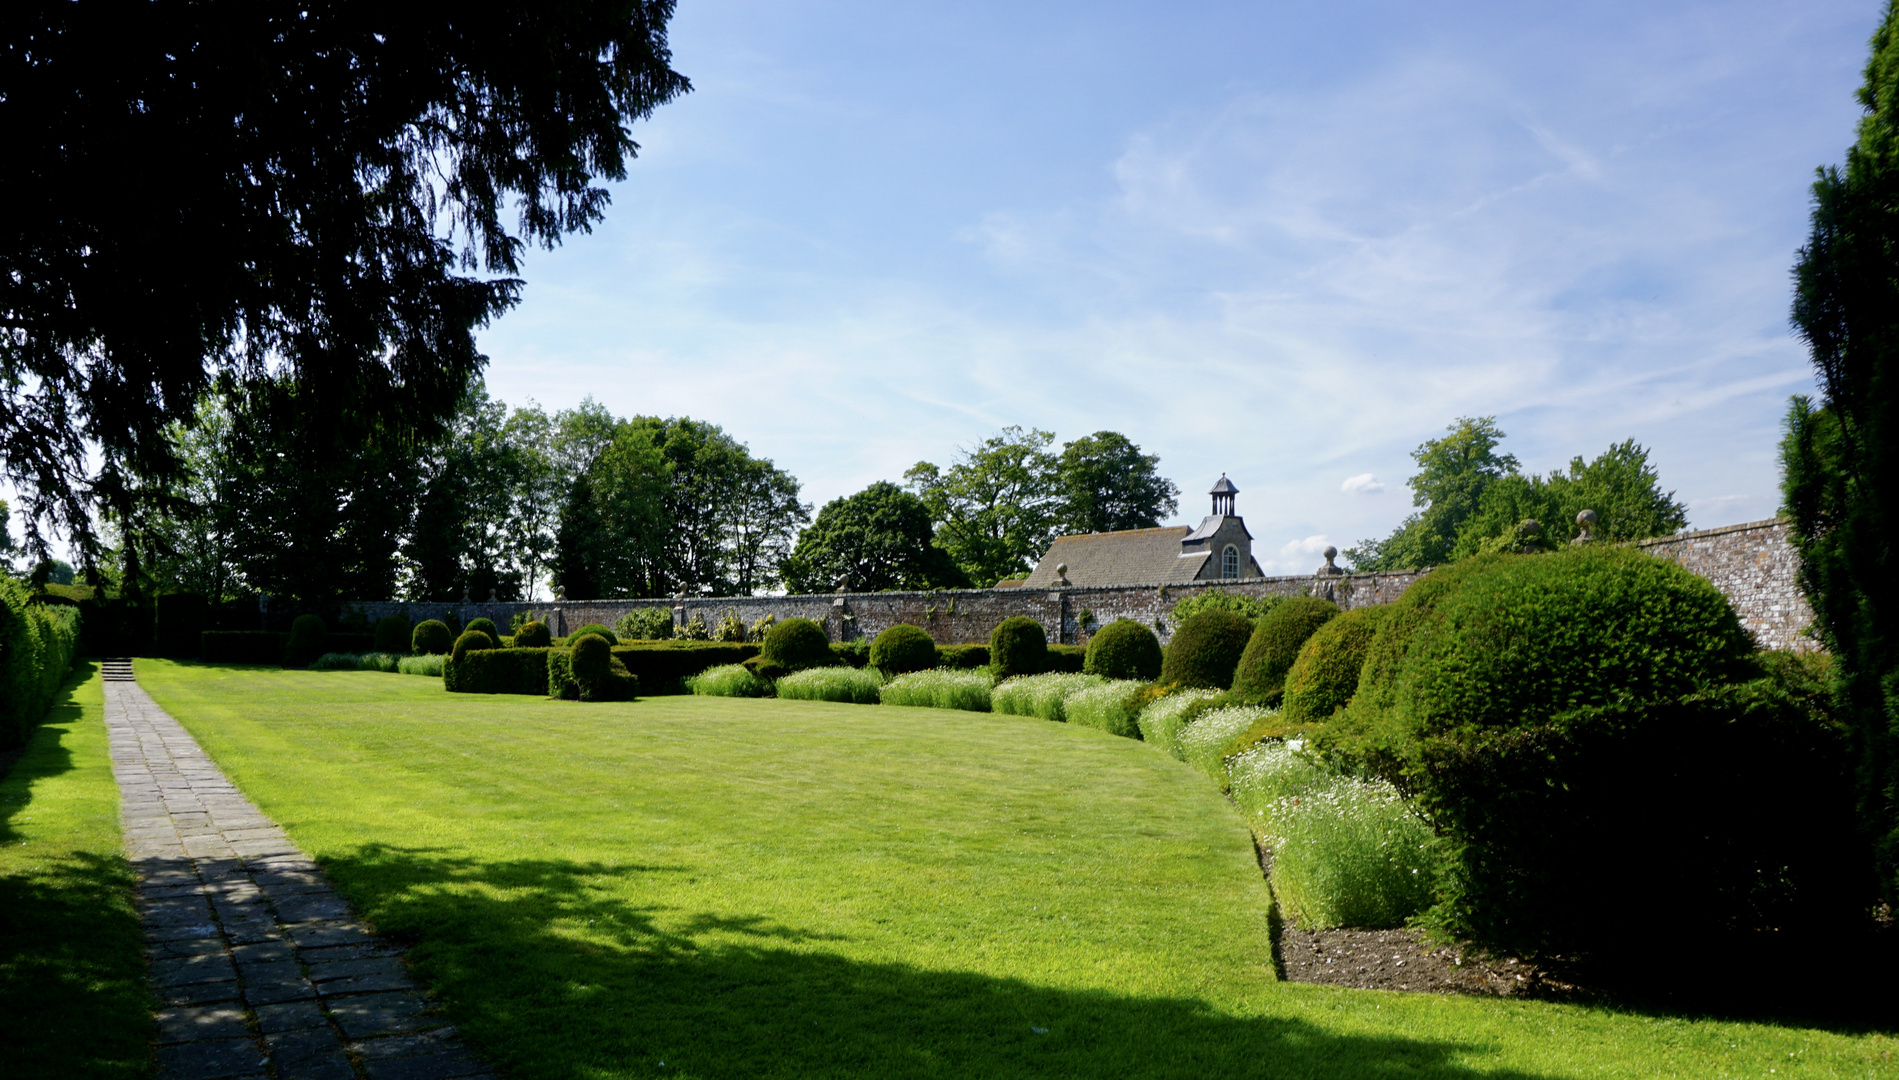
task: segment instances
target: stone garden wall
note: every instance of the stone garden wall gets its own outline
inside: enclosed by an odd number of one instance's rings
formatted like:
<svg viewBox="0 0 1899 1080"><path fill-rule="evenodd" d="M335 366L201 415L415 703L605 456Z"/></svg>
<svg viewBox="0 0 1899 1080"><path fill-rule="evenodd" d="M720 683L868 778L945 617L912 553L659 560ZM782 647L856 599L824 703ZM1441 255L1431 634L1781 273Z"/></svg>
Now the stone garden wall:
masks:
<svg viewBox="0 0 1899 1080"><path fill-rule="evenodd" d="M505 630L516 611L544 620L558 636L591 622L612 626L631 609L655 607L671 608L677 625L699 616L711 628L730 612L749 625L770 613L778 620L802 616L822 622L834 639L872 638L894 623L923 626L939 643L985 642L997 622L1014 615L1032 616L1049 629L1051 641L1085 644L1089 629L1125 616L1158 628L1164 643L1173 630L1171 611L1179 600L1206 590L1224 590L1248 596L1309 594L1326 597L1347 608L1394 601L1427 570L1384 574L1308 575L1166 585L1068 587L1060 589L995 589L657 600L515 603L372 602L348 605L375 619L394 612L415 620L441 617L452 609L465 620L485 615ZM1778 648L1813 648L1812 640L1798 636L1812 616L1795 583L1796 562L1783 521L1773 520L1686 533L1642 542L1639 546L1710 579L1733 601L1745 625L1766 645Z"/></svg>

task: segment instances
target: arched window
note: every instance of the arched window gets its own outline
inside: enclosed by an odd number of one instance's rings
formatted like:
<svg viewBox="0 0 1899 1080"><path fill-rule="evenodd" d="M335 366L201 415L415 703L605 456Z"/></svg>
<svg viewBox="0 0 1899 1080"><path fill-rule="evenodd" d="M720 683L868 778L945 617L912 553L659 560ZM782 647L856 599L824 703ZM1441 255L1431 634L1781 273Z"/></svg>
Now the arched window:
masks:
<svg viewBox="0 0 1899 1080"><path fill-rule="evenodd" d="M1222 576L1226 578L1236 578L1240 576L1240 557L1236 545L1227 545L1224 549L1222 557Z"/></svg>

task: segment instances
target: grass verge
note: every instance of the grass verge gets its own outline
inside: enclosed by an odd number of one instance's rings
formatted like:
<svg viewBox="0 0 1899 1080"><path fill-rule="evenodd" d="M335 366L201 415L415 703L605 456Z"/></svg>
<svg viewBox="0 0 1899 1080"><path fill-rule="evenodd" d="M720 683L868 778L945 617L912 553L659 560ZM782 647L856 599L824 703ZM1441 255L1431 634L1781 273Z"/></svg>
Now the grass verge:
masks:
<svg viewBox="0 0 1899 1080"><path fill-rule="evenodd" d="M152 1003L146 987L141 934L132 900L133 877L123 854L119 823L119 792L112 774L103 720L102 685L94 665L85 662L0 786L0 1074L12 1078L140 1078L149 1071Z"/></svg>
<svg viewBox="0 0 1899 1080"><path fill-rule="evenodd" d="M885 706L681 696L602 704L448 696L428 683L366 674L219 669L141 660L141 679L256 801L327 867L344 893L379 928L413 944L410 959L472 1041L516 1080L642 1077L1299 1076L1494 1078L1696 1075L1864 1076L1891 1072L1891 1040L1761 1024L1693 1022L1542 1003L1440 998L1277 984L1270 975L1265 893L1240 816L1200 774L1138 743L1085 728Z"/></svg>

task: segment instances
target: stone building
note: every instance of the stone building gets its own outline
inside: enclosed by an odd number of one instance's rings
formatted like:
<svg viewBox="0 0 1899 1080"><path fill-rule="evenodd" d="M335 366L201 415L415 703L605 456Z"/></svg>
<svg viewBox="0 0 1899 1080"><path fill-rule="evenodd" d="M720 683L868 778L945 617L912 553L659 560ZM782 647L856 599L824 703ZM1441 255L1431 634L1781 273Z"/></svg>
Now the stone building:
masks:
<svg viewBox="0 0 1899 1080"><path fill-rule="evenodd" d="M1073 535L1056 538L1031 575L1020 586L1025 589L1083 586L1161 585L1258 579L1264 576L1250 549L1253 538L1235 511L1236 486L1223 474L1211 490L1212 510L1197 527L1178 526Z"/></svg>

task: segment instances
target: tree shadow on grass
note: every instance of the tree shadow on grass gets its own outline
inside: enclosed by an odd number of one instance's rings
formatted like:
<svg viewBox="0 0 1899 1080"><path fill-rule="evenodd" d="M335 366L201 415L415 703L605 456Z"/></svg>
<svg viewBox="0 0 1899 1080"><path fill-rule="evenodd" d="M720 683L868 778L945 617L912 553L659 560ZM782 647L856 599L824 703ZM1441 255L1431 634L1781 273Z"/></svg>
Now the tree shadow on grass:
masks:
<svg viewBox="0 0 1899 1080"><path fill-rule="evenodd" d="M27 736L26 745L0 756L0 844L19 840L11 822L29 806L32 785L36 782L67 772L74 768L73 754L63 740L73 724L82 720L83 708L73 697L77 687L91 676L97 666L89 662L80 662L39 726Z"/></svg>
<svg viewBox="0 0 1899 1080"><path fill-rule="evenodd" d="M633 876L690 872L686 867L608 866L536 859L481 864L421 849L375 847L323 862L335 883L379 929L412 946L408 957L473 1043L511 1077L574 1080L616 1076L771 1077L1116 1077L1304 1076L1489 1078L1528 1080L1529 1073L1475 1068L1461 1060L1492 1048L1466 1043L1331 1032L1299 1019L1228 1016L1188 998L1135 997L1037 986L1021 980L852 960L825 948L836 939L764 919L684 915L640 906L608 891Z"/></svg>

